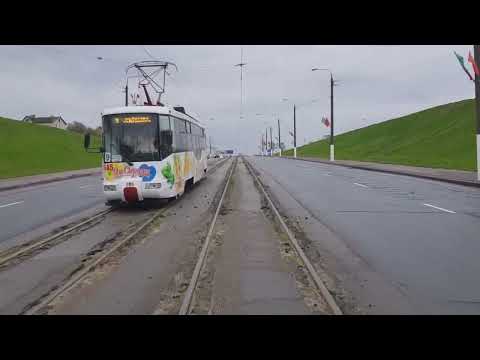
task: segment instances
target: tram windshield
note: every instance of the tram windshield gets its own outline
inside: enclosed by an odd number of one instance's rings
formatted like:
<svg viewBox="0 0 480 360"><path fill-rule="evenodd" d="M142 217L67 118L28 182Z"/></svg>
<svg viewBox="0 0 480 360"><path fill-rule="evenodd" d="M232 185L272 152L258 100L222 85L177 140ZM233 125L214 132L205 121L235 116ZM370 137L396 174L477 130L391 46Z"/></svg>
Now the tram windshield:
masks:
<svg viewBox="0 0 480 360"><path fill-rule="evenodd" d="M108 115L103 117L103 128L105 153L104 158L105 162L129 162L152 161L160 161L171 152L171 141L167 135L170 131L169 120L168 116L160 116L156 114L117 114L113 115Z"/></svg>

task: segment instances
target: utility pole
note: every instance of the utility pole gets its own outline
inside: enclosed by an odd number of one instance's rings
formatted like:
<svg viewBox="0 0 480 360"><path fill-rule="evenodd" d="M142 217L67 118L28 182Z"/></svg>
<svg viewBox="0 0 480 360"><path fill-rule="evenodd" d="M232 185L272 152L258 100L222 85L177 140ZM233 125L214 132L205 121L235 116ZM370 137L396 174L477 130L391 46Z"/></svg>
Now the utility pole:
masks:
<svg viewBox="0 0 480 360"><path fill-rule="evenodd" d="M331 77L330 85L331 89L331 111L330 138L330 161L334 161L334 93L333 95L334 82L332 73L330 73Z"/></svg>
<svg viewBox="0 0 480 360"><path fill-rule="evenodd" d="M294 103L294 158L298 157L297 156L296 141L296 107Z"/></svg>
<svg viewBox="0 0 480 360"><path fill-rule="evenodd" d="M267 148L265 140L263 136L263 131L261 136L262 146L262 156L265 156L266 152L266 148Z"/></svg>
<svg viewBox="0 0 480 360"><path fill-rule="evenodd" d="M268 156L268 136L266 132L265 137L265 156Z"/></svg>
<svg viewBox="0 0 480 360"><path fill-rule="evenodd" d="M279 150L279 155L281 158L282 154L281 144L280 123L280 119L278 119L278 134Z"/></svg>
<svg viewBox="0 0 480 360"><path fill-rule="evenodd" d="M272 131L272 127L270 127L270 147L271 151L270 152L270 156L273 156L273 146Z"/></svg>
<svg viewBox="0 0 480 360"><path fill-rule="evenodd" d="M240 63L235 65L240 67L240 86L241 84L240 93L240 118L244 117L243 116L243 67L247 64L243 62L243 45L241 48L241 59Z"/></svg>
<svg viewBox="0 0 480 360"><path fill-rule="evenodd" d="M331 102L330 100L331 106L331 111L330 118L331 122L330 127L330 161L334 161L335 157L334 156L334 97L333 88L335 84L335 82L333 78L333 75L331 70L326 68L313 68L312 71L329 71L331 76L330 80L331 96Z"/></svg>
<svg viewBox="0 0 480 360"><path fill-rule="evenodd" d="M480 181L480 77L475 73L475 91L476 107L477 129L476 137L477 153L477 180ZM474 60L477 65L477 67L480 62L480 45L474 45Z"/></svg>
<svg viewBox="0 0 480 360"><path fill-rule="evenodd" d="M266 142L266 155L268 156L269 149L268 148L268 128L266 128L265 138Z"/></svg>

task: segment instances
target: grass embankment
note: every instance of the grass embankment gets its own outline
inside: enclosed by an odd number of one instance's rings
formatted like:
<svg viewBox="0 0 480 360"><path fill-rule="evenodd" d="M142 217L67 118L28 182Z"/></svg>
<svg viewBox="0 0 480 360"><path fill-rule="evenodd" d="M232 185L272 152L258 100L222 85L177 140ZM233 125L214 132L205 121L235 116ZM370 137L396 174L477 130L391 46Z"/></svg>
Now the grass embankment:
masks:
<svg viewBox="0 0 480 360"><path fill-rule="evenodd" d="M464 100L457 102L438 106L405 116L335 136L335 158L340 160L354 160L428 167L476 171L476 139L475 105L474 100ZM325 139L297 148L297 156L329 158L329 140ZM293 156L293 150L289 149L283 154Z"/></svg>
<svg viewBox="0 0 480 360"><path fill-rule="evenodd" d="M102 165L100 154L86 153L83 147L83 135L67 131L39 125L25 123L0 117L0 179L49 173L98 167ZM94 140L94 144L98 144L99 138Z"/></svg>

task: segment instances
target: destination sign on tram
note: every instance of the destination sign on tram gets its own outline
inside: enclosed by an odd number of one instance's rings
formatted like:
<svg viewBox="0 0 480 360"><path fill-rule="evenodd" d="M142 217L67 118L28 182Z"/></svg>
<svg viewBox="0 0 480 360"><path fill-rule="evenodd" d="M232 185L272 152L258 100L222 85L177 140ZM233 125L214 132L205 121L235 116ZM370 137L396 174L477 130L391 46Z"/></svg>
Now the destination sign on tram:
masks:
<svg viewBox="0 0 480 360"><path fill-rule="evenodd" d="M115 117L113 122L116 124L140 124L151 123L152 121L150 116L146 116L142 115L143 116L133 116Z"/></svg>

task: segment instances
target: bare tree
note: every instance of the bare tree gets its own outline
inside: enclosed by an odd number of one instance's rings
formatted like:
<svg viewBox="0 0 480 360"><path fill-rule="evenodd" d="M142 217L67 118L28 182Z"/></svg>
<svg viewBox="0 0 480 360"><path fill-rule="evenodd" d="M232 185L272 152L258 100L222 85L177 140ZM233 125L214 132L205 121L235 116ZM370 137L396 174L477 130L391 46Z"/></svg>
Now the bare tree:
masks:
<svg viewBox="0 0 480 360"><path fill-rule="evenodd" d="M88 132L88 128L83 124L81 122L75 121L74 121L67 126L67 130L79 133L84 134Z"/></svg>

